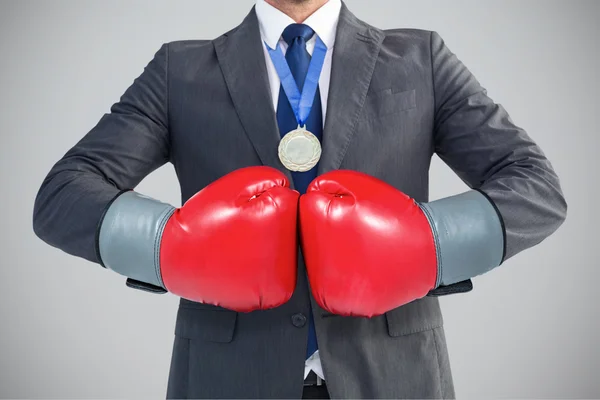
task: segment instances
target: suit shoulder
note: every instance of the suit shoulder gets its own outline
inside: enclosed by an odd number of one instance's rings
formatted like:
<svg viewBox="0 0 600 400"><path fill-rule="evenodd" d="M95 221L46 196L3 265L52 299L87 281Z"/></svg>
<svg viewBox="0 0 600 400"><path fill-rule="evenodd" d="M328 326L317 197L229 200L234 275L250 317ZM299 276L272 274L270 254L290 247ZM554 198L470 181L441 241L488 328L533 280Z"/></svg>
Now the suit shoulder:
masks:
<svg viewBox="0 0 600 400"><path fill-rule="evenodd" d="M410 43L416 45L420 44L424 44L429 45L433 31L421 29L409 28L399 28L397 29L389 29L383 30L385 37L384 41L393 42L397 42Z"/></svg>
<svg viewBox="0 0 600 400"><path fill-rule="evenodd" d="M209 63L213 62L215 58L214 53L214 40L209 40L196 39L192 40L183 40L173 41L166 43L170 70L175 73L185 71L189 68L190 65L195 65L199 67L206 67L205 63Z"/></svg>
<svg viewBox="0 0 600 400"><path fill-rule="evenodd" d="M203 48L208 47L212 44L212 40L192 39L188 40L182 40L172 41L165 44L169 47L169 52L176 53L180 53L182 52L198 50Z"/></svg>
<svg viewBox="0 0 600 400"><path fill-rule="evenodd" d="M169 47L170 52L174 52L178 53L191 51L192 52L199 50L200 51L212 48L214 43L224 40L226 37L237 30L238 26L225 33L213 39L193 39L172 41L165 44Z"/></svg>

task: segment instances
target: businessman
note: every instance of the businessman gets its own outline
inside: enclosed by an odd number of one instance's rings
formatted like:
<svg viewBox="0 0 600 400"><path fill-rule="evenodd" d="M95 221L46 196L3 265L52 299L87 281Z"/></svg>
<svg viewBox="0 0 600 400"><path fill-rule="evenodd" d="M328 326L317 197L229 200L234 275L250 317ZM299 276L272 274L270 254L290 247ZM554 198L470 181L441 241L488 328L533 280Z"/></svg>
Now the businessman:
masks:
<svg viewBox="0 0 600 400"><path fill-rule="evenodd" d="M453 398L454 391L438 296L472 291L471 279L487 272L551 235L565 219L567 207L558 178L546 156L526 132L514 124L505 110L488 97L485 90L435 32L412 29L380 30L356 18L340 0L259 0L240 25L214 40L194 40L165 43L116 104L50 171L36 198L33 223L36 234L51 245L121 274L130 288L180 296L167 398ZM181 188L183 205L178 208L134 190L143 178L169 161L174 166ZM428 202L428 169L435 153L468 185L464 193Z"/></svg>

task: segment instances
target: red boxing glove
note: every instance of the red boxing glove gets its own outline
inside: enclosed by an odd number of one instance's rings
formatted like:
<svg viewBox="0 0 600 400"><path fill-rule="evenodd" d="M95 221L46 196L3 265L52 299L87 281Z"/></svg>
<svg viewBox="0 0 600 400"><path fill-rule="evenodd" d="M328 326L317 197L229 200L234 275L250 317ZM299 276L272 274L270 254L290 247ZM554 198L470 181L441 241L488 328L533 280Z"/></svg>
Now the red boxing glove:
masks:
<svg viewBox="0 0 600 400"><path fill-rule="evenodd" d="M181 208L176 210L166 223L160 247L160 269L166 289L179 296L194 301L217 305L230 309L243 312L277 307L290 299L296 285L297 263L297 220L298 192L291 190L287 178L278 170L268 167L249 167L234 171L209 185L188 200Z"/></svg>
<svg viewBox="0 0 600 400"><path fill-rule="evenodd" d="M300 197L300 212L301 244L313 295L320 306L331 313L348 316L376 316L426 295L436 285L437 267L435 243L427 217L413 199L391 186L371 176L354 171L336 170L318 177L310 184L305 195Z"/></svg>

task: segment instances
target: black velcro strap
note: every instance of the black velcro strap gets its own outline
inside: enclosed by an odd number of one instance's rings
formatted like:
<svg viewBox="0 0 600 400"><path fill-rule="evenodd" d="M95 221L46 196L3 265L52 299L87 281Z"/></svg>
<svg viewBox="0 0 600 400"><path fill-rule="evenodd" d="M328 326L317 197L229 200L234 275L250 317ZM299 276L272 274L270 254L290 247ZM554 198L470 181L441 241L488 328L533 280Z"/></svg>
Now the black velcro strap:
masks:
<svg viewBox="0 0 600 400"><path fill-rule="evenodd" d="M435 289L430 291L426 296L434 297L469 292L473 289L473 285L471 279L459 282L450 285L440 286Z"/></svg>
<svg viewBox="0 0 600 400"><path fill-rule="evenodd" d="M135 289L157 294L163 294L167 292L164 288L143 282L129 278L126 281L126 286Z"/></svg>

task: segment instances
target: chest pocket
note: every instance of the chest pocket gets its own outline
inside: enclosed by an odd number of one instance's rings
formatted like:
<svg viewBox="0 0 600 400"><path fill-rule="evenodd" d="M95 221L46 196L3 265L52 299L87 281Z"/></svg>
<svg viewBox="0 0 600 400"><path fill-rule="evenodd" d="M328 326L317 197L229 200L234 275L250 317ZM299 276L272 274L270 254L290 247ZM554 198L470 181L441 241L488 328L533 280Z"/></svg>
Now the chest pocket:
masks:
<svg viewBox="0 0 600 400"><path fill-rule="evenodd" d="M392 88L381 90L369 93L367 96L365 104L365 116L368 118L379 117L398 112L412 109L417 107L416 100L416 93L415 89L403 90Z"/></svg>

